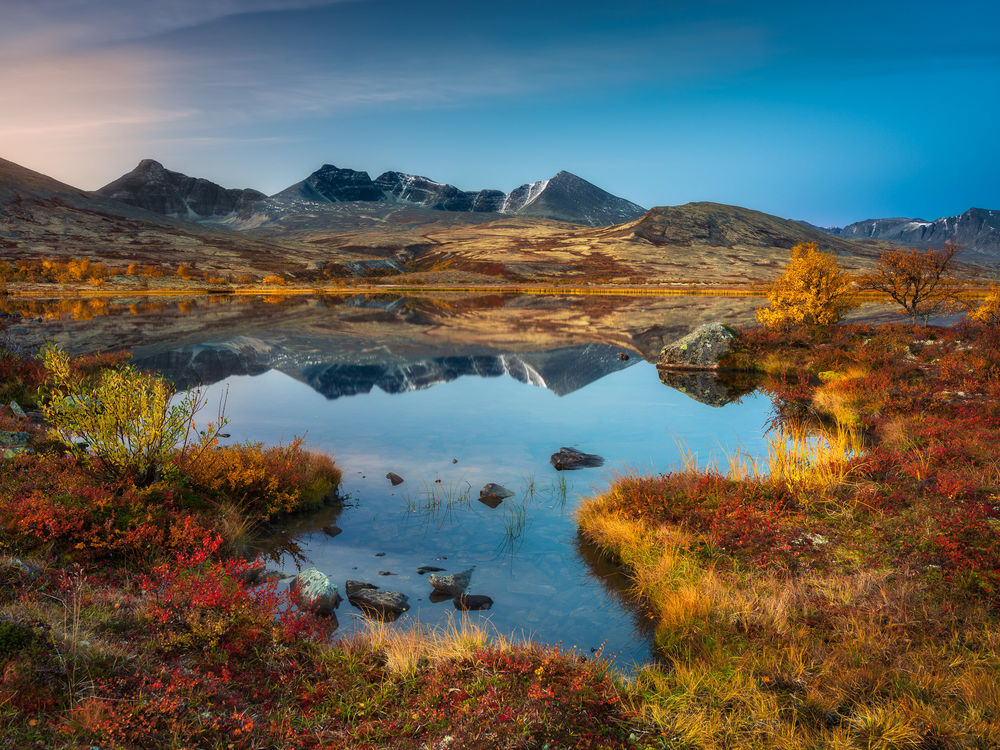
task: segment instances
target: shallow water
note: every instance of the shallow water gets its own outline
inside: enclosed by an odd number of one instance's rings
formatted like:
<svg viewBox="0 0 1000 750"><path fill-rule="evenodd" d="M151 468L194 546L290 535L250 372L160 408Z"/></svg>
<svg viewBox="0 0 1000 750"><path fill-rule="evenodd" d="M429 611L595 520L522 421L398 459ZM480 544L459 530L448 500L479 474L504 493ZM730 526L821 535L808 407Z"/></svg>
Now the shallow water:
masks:
<svg viewBox="0 0 1000 750"><path fill-rule="evenodd" d="M412 608L399 621L440 625L456 614L452 601L430 602L430 583L415 570L427 563L456 572L475 566L469 593L489 595L494 608L470 616L490 621L499 633L576 647L586 653L600 647L622 667L651 660L651 637L644 614L623 591L624 580L579 543L573 517L582 497L601 491L621 472L665 472L679 467L683 449L702 458L741 450L759 456L770 400L755 394L721 408L707 405L662 384L653 365L634 359L591 382L560 396L544 387L545 377L511 368L528 383L506 374L489 377L469 375L417 389L388 394L377 387L366 393L328 398L304 383L274 369L255 376L231 376L205 389L213 404L225 393L233 438L277 444L303 434L309 447L331 452L344 472L343 490L349 500L339 515L329 512L295 522L291 536L301 548L305 565L315 565L342 586L345 579L361 580L408 594ZM565 445L605 457L601 468L556 472L548 458ZM500 483L516 494L494 509L477 501L480 488L488 482ZM345 601L337 611L342 630L351 630L357 611ZM296 561L284 554L278 567L295 573ZM393 488L385 476L390 471L404 477L404 483ZM332 538L320 528L332 522L343 531Z"/></svg>

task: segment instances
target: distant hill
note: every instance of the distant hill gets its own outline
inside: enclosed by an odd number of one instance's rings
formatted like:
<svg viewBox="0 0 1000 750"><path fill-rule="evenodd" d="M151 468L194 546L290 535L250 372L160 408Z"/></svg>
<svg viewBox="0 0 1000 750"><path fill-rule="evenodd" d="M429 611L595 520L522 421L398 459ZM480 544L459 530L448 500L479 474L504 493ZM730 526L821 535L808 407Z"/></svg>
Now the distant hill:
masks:
<svg viewBox="0 0 1000 750"><path fill-rule="evenodd" d="M1000 211L977 208L972 208L960 215L940 218L932 221L916 218L898 218L870 219L849 225L838 231L842 238L885 240L920 248L939 247L954 243L962 249L962 259L968 261L984 260L995 261L1000 259Z"/></svg>
<svg viewBox="0 0 1000 750"><path fill-rule="evenodd" d="M679 247L694 246L729 248L735 247L788 249L801 242L816 242L821 248L847 254L855 254L860 250L857 243L845 241L811 225L736 206L707 202L695 202L677 206L654 207L636 221L623 225L619 230L657 245L667 245Z"/></svg>
<svg viewBox="0 0 1000 750"><path fill-rule="evenodd" d="M143 159L135 169L96 191L99 195L160 214L181 219L198 220L225 217L249 208L253 203L266 197L263 193L250 189L227 189L209 180L191 177L178 172L168 170L155 160Z"/></svg>

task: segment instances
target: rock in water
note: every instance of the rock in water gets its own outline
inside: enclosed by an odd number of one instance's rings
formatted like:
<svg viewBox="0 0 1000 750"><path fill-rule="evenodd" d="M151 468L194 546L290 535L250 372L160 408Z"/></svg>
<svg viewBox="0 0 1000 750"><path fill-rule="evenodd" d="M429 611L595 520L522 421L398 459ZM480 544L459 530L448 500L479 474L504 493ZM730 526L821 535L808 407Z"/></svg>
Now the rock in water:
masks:
<svg viewBox="0 0 1000 750"><path fill-rule="evenodd" d="M392 486L396 486L404 482L403 478L397 474L393 472L386 473L386 478L391 482Z"/></svg>
<svg viewBox="0 0 1000 750"><path fill-rule="evenodd" d="M299 573L292 581L289 587L301 608L319 615L330 615L340 601L337 586L322 572L314 568L309 568Z"/></svg>
<svg viewBox="0 0 1000 750"><path fill-rule="evenodd" d="M484 595L474 595L462 594L454 598L454 604L455 608L461 611L473 611L491 609L494 601L489 597Z"/></svg>
<svg viewBox="0 0 1000 750"><path fill-rule="evenodd" d="M457 596L463 593L469 586L471 579L473 568L469 569L459 573L443 575L441 574L432 574L427 577L436 593L448 596Z"/></svg>
<svg viewBox="0 0 1000 750"><path fill-rule="evenodd" d="M658 367L667 369L714 370L719 368L719 359L730 350L739 337L735 330L719 322L700 326L689 334L663 348L660 353L657 362Z"/></svg>
<svg viewBox="0 0 1000 750"><path fill-rule="evenodd" d="M348 598L351 604L359 609L367 615L390 621L397 619L400 615L409 609L408 597L400 592L381 590L371 584L352 581L348 583ZM352 582L355 586L349 586Z"/></svg>
<svg viewBox="0 0 1000 750"><path fill-rule="evenodd" d="M514 495L510 490L496 483L487 483L481 490L478 500L492 508L496 508L505 499Z"/></svg>
<svg viewBox="0 0 1000 750"><path fill-rule="evenodd" d="M367 589L377 589L378 587L372 584L355 580L349 579L345 581L345 591L349 599L354 596L358 592Z"/></svg>
<svg viewBox="0 0 1000 750"><path fill-rule="evenodd" d="M604 460L600 455L586 453L567 447L562 447L559 451L550 457L550 461L554 468L558 470L573 470L603 466Z"/></svg>

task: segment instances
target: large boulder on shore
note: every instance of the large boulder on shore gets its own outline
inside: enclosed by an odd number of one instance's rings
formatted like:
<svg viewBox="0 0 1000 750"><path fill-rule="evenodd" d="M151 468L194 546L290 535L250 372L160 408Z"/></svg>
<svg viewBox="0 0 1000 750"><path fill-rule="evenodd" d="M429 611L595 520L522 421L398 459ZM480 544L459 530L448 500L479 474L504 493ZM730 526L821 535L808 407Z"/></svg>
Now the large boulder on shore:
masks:
<svg viewBox="0 0 1000 750"><path fill-rule="evenodd" d="M289 588L301 608L319 615L331 615L340 600L337 586L323 573L315 568L309 568L299 573L291 582Z"/></svg>
<svg viewBox="0 0 1000 750"><path fill-rule="evenodd" d="M661 349L657 362L658 367L664 369L691 370L719 370L719 359L730 350L739 339L739 333L720 321L700 326L687 335Z"/></svg>

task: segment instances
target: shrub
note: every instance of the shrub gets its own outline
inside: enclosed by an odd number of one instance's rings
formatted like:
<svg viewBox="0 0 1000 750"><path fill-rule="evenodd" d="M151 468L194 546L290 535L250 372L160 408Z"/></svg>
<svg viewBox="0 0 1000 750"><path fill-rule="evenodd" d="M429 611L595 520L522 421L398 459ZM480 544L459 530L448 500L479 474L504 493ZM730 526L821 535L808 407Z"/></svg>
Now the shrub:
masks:
<svg viewBox="0 0 1000 750"><path fill-rule="evenodd" d="M192 482L198 487L214 495L219 499L231 501L239 506L243 512L263 520L319 504L339 485L341 474L328 456L304 450L301 446L302 440L298 438L288 445L265 448L259 443L250 443L211 450L204 459L185 469Z"/></svg>
<svg viewBox="0 0 1000 750"><path fill-rule="evenodd" d="M976 310L969 314L969 319L974 323L986 326L996 326L1000 325L1000 288L994 287Z"/></svg>
<svg viewBox="0 0 1000 750"><path fill-rule="evenodd" d="M834 324L839 321L844 313L858 305L851 297L851 281L849 276L841 270L833 255L820 251L815 243L801 243L792 248L790 260L784 272L768 291L769 306L756 310L757 321L769 328L784 328L800 325L821 326Z"/></svg>
<svg viewBox="0 0 1000 750"><path fill-rule="evenodd" d="M287 282L283 277L276 275L267 275L262 279L261 283L267 285L280 285L282 286L287 284Z"/></svg>
<svg viewBox="0 0 1000 750"><path fill-rule="evenodd" d="M58 437L78 453L82 451L81 440L99 461L103 470L111 476L130 478L141 486L152 482L158 472L181 461L188 463L212 444L225 421L222 417L199 434L195 429L193 419L205 403L198 391L189 392L175 404L170 403L175 391L166 380L126 364L102 370L92 377L85 377L73 368L65 351L55 346L47 346L43 351L43 363L48 375L42 405L43 413Z"/></svg>

